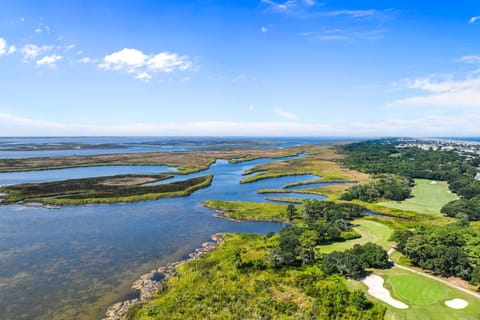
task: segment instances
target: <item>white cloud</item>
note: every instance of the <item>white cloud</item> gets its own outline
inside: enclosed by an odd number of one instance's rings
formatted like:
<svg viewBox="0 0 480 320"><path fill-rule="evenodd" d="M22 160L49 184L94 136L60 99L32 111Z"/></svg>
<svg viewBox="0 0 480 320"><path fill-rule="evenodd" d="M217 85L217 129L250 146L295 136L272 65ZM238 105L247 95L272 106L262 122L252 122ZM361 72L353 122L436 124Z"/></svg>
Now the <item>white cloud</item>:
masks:
<svg viewBox="0 0 480 320"><path fill-rule="evenodd" d="M262 3L266 5L273 10L278 11L282 11L284 12L288 10L297 6L298 4L296 0L289 0L282 2L277 2L270 0L261 0L261 4Z"/></svg>
<svg viewBox="0 0 480 320"><path fill-rule="evenodd" d="M17 48L13 45L11 45L8 50L7 53L7 54L11 54L16 52L17 50Z"/></svg>
<svg viewBox="0 0 480 320"><path fill-rule="evenodd" d="M3 54L9 55L15 52L16 52L16 47L13 45L8 46L6 39L0 38L0 56L5 55Z"/></svg>
<svg viewBox="0 0 480 320"><path fill-rule="evenodd" d="M312 6L316 4L316 1L314 0L303 0L304 3L309 6Z"/></svg>
<svg viewBox="0 0 480 320"><path fill-rule="evenodd" d="M249 107L250 112L251 111L254 110L254 106L252 103Z"/></svg>
<svg viewBox="0 0 480 320"><path fill-rule="evenodd" d="M395 85L399 88L404 88L423 91L423 95L416 95L391 102L386 105L391 106L424 106L445 107L456 108L460 107L473 108L480 108L480 78L471 77L460 80L455 80L449 75L441 77L437 76L432 76L424 78L406 79Z"/></svg>
<svg viewBox="0 0 480 320"><path fill-rule="evenodd" d="M293 120L294 119L298 119L299 117L295 114L285 111L280 108L275 108L275 110L274 110L276 114L284 118Z"/></svg>
<svg viewBox="0 0 480 320"><path fill-rule="evenodd" d="M467 56L463 56L457 59L456 61L471 64L476 64L480 63L480 56L476 55L465 55Z"/></svg>
<svg viewBox="0 0 480 320"><path fill-rule="evenodd" d="M59 55L53 54L51 55L42 57L42 58L36 61L36 65L39 66L41 66L56 67L56 62L60 61L63 57Z"/></svg>
<svg viewBox="0 0 480 320"><path fill-rule="evenodd" d="M154 71L170 72L174 71L178 69L179 70L184 71L190 68L192 63L188 59L188 57L184 56L179 56L178 54L166 52L162 52L149 57L147 63L148 69Z"/></svg>
<svg viewBox="0 0 480 320"><path fill-rule="evenodd" d="M133 123L106 125L100 125L81 123L72 123L52 122L43 120L19 117L10 114L0 113L0 136L27 135L49 135L53 136L64 135L134 135L179 136L191 135L256 136L350 136L469 136L478 135L480 128L480 114L462 114L422 117L403 119L386 119L382 121L333 124L311 122L307 123L295 121L267 122L246 122L224 121L149 123Z"/></svg>
<svg viewBox="0 0 480 320"><path fill-rule="evenodd" d="M480 20L480 16L474 16L469 19L469 23L473 24L478 23L476 22Z"/></svg>
<svg viewBox="0 0 480 320"><path fill-rule="evenodd" d="M41 28L37 28L33 31L36 33L41 33L42 31L42 29Z"/></svg>
<svg viewBox="0 0 480 320"><path fill-rule="evenodd" d="M0 56L6 53L7 51L7 43L5 39L1 38L0 39Z"/></svg>
<svg viewBox="0 0 480 320"><path fill-rule="evenodd" d="M269 28L265 26L262 26L261 28L261 32L265 33L269 31Z"/></svg>
<svg viewBox="0 0 480 320"><path fill-rule="evenodd" d="M361 31L357 30L339 29L325 29L319 32L302 32L297 34L298 36L307 38L312 40L329 41L340 41L350 43L355 43L359 41L376 41L382 39L384 35L384 31L375 29L371 30L365 30Z"/></svg>
<svg viewBox="0 0 480 320"><path fill-rule="evenodd" d="M189 69L192 64L187 56L181 56L175 53L165 52L161 52L156 54L148 55L139 50L130 48L125 48L121 50L105 56L102 63L97 66L102 69L123 71L136 74L136 78L145 80L147 75L151 78L151 75L147 72L164 72L169 73L177 70L184 71Z"/></svg>
<svg viewBox="0 0 480 320"><path fill-rule="evenodd" d="M327 12L326 15L331 16L348 16L354 18L363 18L372 17L378 15L380 12L377 10L371 9L367 9L369 10L340 10Z"/></svg>
<svg viewBox="0 0 480 320"><path fill-rule="evenodd" d="M51 45L47 45L39 46L35 44L27 44L22 47L21 52L22 53L25 60L30 60L34 59L41 53L49 51L54 49L55 47Z"/></svg>
<svg viewBox="0 0 480 320"><path fill-rule="evenodd" d="M82 58L77 60L77 62L87 64L93 63L97 63L97 60L95 59L93 59L89 57L84 57Z"/></svg>
<svg viewBox="0 0 480 320"><path fill-rule="evenodd" d="M146 72L143 72L139 74L135 77L138 79L143 80L148 82L152 77L151 75Z"/></svg>

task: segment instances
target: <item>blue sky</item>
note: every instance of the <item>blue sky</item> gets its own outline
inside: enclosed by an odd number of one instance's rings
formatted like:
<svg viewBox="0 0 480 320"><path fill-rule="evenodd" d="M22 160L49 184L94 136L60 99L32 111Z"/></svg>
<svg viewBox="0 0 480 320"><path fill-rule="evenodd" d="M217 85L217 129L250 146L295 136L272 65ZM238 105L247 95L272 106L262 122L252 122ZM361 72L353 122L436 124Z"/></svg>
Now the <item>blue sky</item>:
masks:
<svg viewBox="0 0 480 320"><path fill-rule="evenodd" d="M0 1L0 135L192 135L293 136L478 136L480 132L480 4L476 1L316 1L312 0L192 1L4 1Z"/></svg>

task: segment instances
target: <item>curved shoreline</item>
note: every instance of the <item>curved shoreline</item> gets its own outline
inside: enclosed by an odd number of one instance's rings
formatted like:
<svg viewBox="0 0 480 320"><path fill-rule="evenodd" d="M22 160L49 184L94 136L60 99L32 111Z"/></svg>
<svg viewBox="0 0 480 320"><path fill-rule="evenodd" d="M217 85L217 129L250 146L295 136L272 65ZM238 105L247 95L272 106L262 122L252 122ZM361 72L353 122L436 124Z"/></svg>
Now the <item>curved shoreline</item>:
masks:
<svg viewBox="0 0 480 320"><path fill-rule="evenodd" d="M224 233L218 233L211 236L212 242L204 242L201 247L196 249L187 256L189 258L166 264L143 275L132 284L132 288L140 292L140 298L131 299L118 302L108 307L103 320L120 320L124 318L133 307L137 307L151 300L155 294L164 288L166 280L177 275L177 267L186 262L198 259L215 249L218 245L224 241ZM157 275L162 275L164 278L157 280L155 279Z"/></svg>
<svg viewBox="0 0 480 320"><path fill-rule="evenodd" d="M247 222L245 221L252 222L263 222L282 223L287 224L288 222L284 220L264 220L252 218L239 219L237 218L230 217L226 215L229 211L227 210L223 210L212 207L204 203L202 203L202 207L212 210L215 212L213 215L215 218L225 219L230 221L239 222Z"/></svg>

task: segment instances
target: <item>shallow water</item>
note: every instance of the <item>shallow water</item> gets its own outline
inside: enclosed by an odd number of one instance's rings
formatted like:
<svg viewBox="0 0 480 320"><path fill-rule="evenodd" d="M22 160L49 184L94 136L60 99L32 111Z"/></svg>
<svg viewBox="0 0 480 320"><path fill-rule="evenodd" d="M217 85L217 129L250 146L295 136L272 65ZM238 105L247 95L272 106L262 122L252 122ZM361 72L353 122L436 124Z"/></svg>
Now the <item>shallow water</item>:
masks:
<svg viewBox="0 0 480 320"><path fill-rule="evenodd" d="M302 144L311 143L339 141L343 139L319 138L298 138L284 137L276 138L254 137L256 138L228 137L21 137L0 137L0 158L16 158L74 156L84 156L102 154L111 154L168 151L181 151L194 150L200 148L240 148L244 147L253 148L282 148ZM69 149L63 150L30 150L16 151L11 149L20 146L34 146L68 144L110 144L111 148L104 149L96 148ZM252 141L263 143L261 144L251 144ZM349 138L344 141L353 139Z"/></svg>
<svg viewBox="0 0 480 320"><path fill-rule="evenodd" d="M279 223L237 222L212 217L212 211L202 207L201 202L208 199L221 200L265 201L265 197L277 195L273 194L260 195L255 192L259 189L281 188L285 184L320 178L315 176L295 176L261 180L253 183L239 184L245 170L255 165L272 161L267 159L260 159L232 165L221 159L204 172L176 177L170 180L180 180L209 173L215 174L210 188L200 190L188 197L126 204L75 206L53 210L12 205L0 207L0 319L98 319L104 315L106 307L132 293L130 286L136 278L155 267L179 259L208 239L210 235L219 232L249 232L262 233L279 231L284 225ZM25 174L23 183L33 178ZM110 170L112 167L103 167L96 170ZM288 194L279 194L280 197L292 197ZM65 169L73 175L75 169ZM54 177L45 173L46 180ZM16 181L22 180L20 173ZM133 169L141 169L135 165ZM324 197L312 196L320 199Z"/></svg>
<svg viewBox="0 0 480 320"><path fill-rule="evenodd" d="M63 180L116 175L125 174L156 174L164 172L174 172L178 170L174 167L162 166L147 166L141 165L135 166L129 165L131 166L101 166L83 167L59 169L32 171L18 172L10 172L0 173L0 186L24 183L34 183L50 181L56 181Z"/></svg>

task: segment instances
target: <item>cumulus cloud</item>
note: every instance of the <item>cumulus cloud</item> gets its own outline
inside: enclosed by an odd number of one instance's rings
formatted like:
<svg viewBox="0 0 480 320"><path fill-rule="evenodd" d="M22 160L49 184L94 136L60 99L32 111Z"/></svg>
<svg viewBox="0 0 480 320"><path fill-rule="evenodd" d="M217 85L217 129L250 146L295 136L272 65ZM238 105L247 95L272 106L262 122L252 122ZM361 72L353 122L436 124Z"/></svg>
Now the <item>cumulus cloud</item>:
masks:
<svg viewBox="0 0 480 320"><path fill-rule="evenodd" d="M288 119L294 120L299 118L298 115L282 110L284 109L279 108L275 108L275 113L281 117Z"/></svg>
<svg viewBox="0 0 480 320"><path fill-rule="evenodd" d="M53 54L51 55L45 56L40 59L36 61L36 65L39 66L46 66L55 68L56 66L56 62L60 61L63 57L59 55Z"/></svg>
<svg viewBox="0 0 480 320"><path fill-rule="evenodd" d="M35 44L26 44L20 50L25 60L32 60L34 59L42 53L49 51L54 49L55 47L51 45L47 45L39 46Z"/></svg>
<svg viewBox="0 0 480 320"><path fill-rule="evenodd" d="M0 38L0 56L5 55L5 54L8 55L13 53L16 51L16 47L13 45L8 45L6 40L2 38Z"/></svg>
<svg viewBox="0 0 480 320"><path fill-rule="evenodd" d="M7 43L5 39L1 38L0 39L0 56L6 53L7 51Z"/></svg>
<svg viewBox="0 0 480 320"><path fill-rule="evenodd" d="M138 79L143 80L148 82L152 77L151 75L146 72L143 72L139 74L135 77Z"/></svg>
<svg viewBox="0 0 480 320"><path fill-rule="evenodd" d="M396 87L423 91L423 94L416 95L391 102L386 105L390 106L427 106L448 107L459 108L457 107L480 108L480 78L469 77L465 79L455 80L449 75L441 77L437 76L432 76L423 78L409 79L405 79L396 84Z"/></svg>
<svg viewBox="0 0 480 320"><path fill-rule="evenodd" d="M480 20L480 16L474 16L470 18L469 21L470 24L474 24L478 22Z"/></svg>
<svg viewBox="0 0 480 320"><path fill-rule="evenodd" d="M265 26L262 26L261 28L261 32L265 33L269 31L269 28Z"/></svg>
<svg viewBox="0 0 480 320"><path fill-rule="evenodd" d="M98 65L99 68L106 70L113 70L122 71L135 74L135 77L143 80L152 78L151 77L150 73L161 72L165 72L167 73L179 70L182 71L188 70L192 64L187 56L181 56L175 53L163 52L148 55L139 50L130 48L125 48L121 50L108 55L104 57L103 62Z"/></svg>

